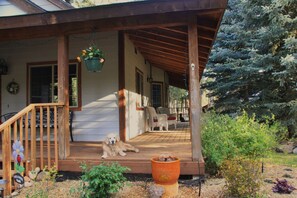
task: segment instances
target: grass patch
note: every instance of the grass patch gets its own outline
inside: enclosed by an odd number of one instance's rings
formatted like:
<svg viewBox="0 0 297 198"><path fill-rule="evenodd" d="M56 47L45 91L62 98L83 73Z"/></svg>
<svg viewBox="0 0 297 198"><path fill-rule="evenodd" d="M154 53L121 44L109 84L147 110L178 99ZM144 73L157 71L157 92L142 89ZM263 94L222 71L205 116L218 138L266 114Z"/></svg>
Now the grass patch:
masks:
<svg viewBox="0 0 297 198"><path fill-rule="evenodd" d="M268 157L264 158L264 162L267 162L272 164L283 165L291 167L297 167L297 155L292 154L278 153L272 152Z"/></svg>

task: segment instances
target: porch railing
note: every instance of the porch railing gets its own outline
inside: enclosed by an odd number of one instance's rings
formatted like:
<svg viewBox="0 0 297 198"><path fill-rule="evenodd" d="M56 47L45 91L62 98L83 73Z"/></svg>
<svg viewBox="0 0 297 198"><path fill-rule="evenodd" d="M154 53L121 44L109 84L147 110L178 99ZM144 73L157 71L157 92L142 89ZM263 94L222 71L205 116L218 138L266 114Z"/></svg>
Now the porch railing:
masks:
<svg viewBox="0 0 297 198"><path fill-rule="evenodd" d="M12 157L12 144L18 139L24 147L24 155L23 166L25 166L25 174L28 174L28 171L36 168L38 158L38 166L42 169L46 166L49 168L55 165L58 169L58 124L58 108L63 108L63 103L41 103L39 104L31 104L0 125L0 130L2 150L2 170L0 167L0 177L8 181L5 188L5 195L10 195L12 188L12 184L11 180L14 170L14 163ZM39 147L39 152L37 149L37 144Z"/></svg>

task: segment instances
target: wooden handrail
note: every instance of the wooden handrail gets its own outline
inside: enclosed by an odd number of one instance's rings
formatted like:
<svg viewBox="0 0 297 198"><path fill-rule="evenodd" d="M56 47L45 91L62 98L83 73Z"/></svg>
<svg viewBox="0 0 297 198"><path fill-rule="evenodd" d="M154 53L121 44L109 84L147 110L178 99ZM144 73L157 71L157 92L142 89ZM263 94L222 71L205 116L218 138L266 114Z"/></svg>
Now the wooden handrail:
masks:
<svg viewBox="0 0 297 198"><path fill-rule="evenodd" d="M11 152L13 141L18 140L22 142L25 150L24 157L26 171L25 175L30 170L34 169L37 165L37 143L40 142L40 158L38 166L42 169L46 166L49 168L54 165L58 168L58 143L57 136L58 132L57 119L58 116L57 111L58 108L64 108L64 103L40 103L38 104L31 104L26 107L15 115L10 118L2 124L0 126L0 136L2 136L2 149L3 179L8 181L5 188L5 195L10 195L12 187L12 181L11 183L12 173L12 165L11 167L12 157ZM51 111L53 111L54 126L53 127L53 136L54 134L53 144L51 144L50 129L51 125L49 120L51 119L50 114ZM41 129L40 130L40 138L38 141L36 138L37 128ZM46 149L42 148L46 146ZM39 116L37 117L37 113ZM44 141L44 137L46 138Z"/></svg>

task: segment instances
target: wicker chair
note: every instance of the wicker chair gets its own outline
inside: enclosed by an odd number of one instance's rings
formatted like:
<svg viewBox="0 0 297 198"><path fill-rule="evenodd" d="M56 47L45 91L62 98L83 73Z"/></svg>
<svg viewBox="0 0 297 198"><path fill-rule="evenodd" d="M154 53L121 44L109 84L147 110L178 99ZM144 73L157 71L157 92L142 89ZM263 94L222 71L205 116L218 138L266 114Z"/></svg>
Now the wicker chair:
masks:
<svg viewBox="0 0 297 198"><path fill-rule="evenodd" d="M165 114L169 117L167 119L169 127L170 125L174 125L175 130L176 129L177 121L177 116L174 112L173 114L171 113L170 112L169 108L162 107L158 107L157 109L157 113L161 114Z"/></svg>
<svg viewBox="0 0 297 198"><path fill-rule="evenodd" d="M151 131L155 131L154 130L155 127L159 127L160 131L161 129L162 131L164 126L167 132L168 130L168 123L167 118L168 118L166 114L157 114L154 108L155 107L146 107L147 112L149 120L149 126Z"/></svg>

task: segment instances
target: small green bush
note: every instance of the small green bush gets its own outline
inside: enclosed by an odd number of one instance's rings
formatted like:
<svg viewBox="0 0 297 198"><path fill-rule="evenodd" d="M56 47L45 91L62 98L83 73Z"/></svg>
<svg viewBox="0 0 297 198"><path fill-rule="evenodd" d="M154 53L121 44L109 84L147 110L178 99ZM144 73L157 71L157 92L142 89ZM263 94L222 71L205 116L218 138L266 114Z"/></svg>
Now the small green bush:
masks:
<svg viewBox="0 0 297 198"><path fill-rule="evenodd" d="M252 158L256 158L263 157L272 148L276 145L276 134L279 130L278 123L274 122L274 124L268 124L268 122L260 123L256 121L254 116L250 118L244 111L242 115L232 119L230 116L216 114L212 112L207 114L203 117L202 140L203 156L204 154L207 171L212 174L217 173L222 163L225 159L231 159L237 156L246 156Z"/></svg>
<svg viewBox="0 0 297 198"><path fill-rule="evenodd" d="M110 195L117 192L125 185L126 179L123 174L125 172L129 170L129 168L125 167L122 166L117 163L107 164L106 163L102 163L102 164L89 168L86 164L82 164L81 167L83 172L82 179L85 184L83 188L83 197L90 198L101 198L110 197Z"/></svg>
<svg viewBox="0 0 297 198"><path fill-rule="evenodd" d="M222 165L221 170L222 175L225 179L226 183L225 187L226 187L225 195L228 197L239 197L243 198L254 197L260 197L259 191L262 184L261 163L259 159L237 158L230 160L225 160Z"/></svg>

